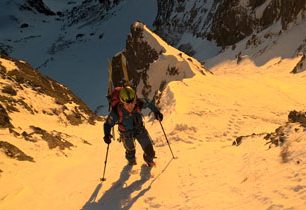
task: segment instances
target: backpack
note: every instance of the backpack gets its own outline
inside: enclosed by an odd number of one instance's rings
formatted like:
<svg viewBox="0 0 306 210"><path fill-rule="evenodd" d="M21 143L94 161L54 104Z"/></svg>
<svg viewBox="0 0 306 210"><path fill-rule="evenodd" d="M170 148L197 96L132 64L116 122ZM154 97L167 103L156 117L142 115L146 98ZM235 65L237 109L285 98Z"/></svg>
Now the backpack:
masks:
<svg viewBox="0 0 306 210"><path fill-rule="evenodd" d="M125 129L122 124L123 116L123 105L121 102L119 97L120 91L123 87L121 86L117 86L119 87L115 87L111 94L107 96L111 110L112 110L117 114L119 118L118 119L118 127L120 131L124 132L125 130ZM138 102L137 97L136 99L137 101L134 109L136 112L141 113L142 104Z"/></svg>
<svg viewBox="0 0 306 210"><path fill-rule="evenodd" d="M124 87L118 86L120 87L115 87L113 91L112 91L110 95L108 95L108 98L111 110L113 110L117 105L118 107L119 102L120 104L121 102L119 98L119 96L120 90Z"/></svg>

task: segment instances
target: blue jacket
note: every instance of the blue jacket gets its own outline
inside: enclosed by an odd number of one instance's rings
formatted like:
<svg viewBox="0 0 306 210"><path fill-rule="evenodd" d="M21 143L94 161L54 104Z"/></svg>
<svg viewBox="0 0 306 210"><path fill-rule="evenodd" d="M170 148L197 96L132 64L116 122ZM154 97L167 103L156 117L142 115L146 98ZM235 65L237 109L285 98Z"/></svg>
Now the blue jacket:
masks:
<svg viewBox="0 0 306 210"><path fill-rule="evenodd" d="M104 135L106 136L110 136L111 130L112 127L117 123L119 127L119 131L122 132L132 132L138 129L139 128L143 127L143 122L142 117L141 110L145 108L149 108L152 112L159 112L159 111L153 102L148 102L148 100L144 99L139 99L138 97L134 110L130 113L124 109L122 104L119 104L115 107L112 110L109 114L104 124Z"/></svg>

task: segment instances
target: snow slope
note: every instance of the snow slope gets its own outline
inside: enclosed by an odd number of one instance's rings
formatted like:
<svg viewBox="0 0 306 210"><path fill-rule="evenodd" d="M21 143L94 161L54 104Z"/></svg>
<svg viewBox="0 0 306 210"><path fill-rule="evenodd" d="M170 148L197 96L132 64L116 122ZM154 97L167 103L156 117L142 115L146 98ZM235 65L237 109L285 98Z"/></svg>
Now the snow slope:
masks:
<svg viewBox="0 0 306 210"><path fill-rule="evenodd" d="M0 45L5 45L10 56L19 59L25 60L45 74L53 78L67 86L71 89L88 104L93 111L98 105L107 103L105 98L107 86L107 60L123 48L131 24L139 19L150 27L156 15L157 6L155 1L151 0L143 4L138 0L121 1L118 6L105 12L105 18L99 21L93 23L88 21L87 17L100 15L100 13L80 13L79 21L75 24L71 25L67 17L67 12L63 9L69 9L80 6L81 1L72 1L73 3L53 0L44 1L44 3L56 12L61 11L63 16L46 16L42 14L38 14L28 11L21 11L18 9L20 4L24 0L18 0L10 1L6 0L0 2ZM91 6L98 8L99 1L86 1ZM29 24L28 28L20 28L23 23Z"/></svg>
<svg viewBox="0 0 306 210"><path fill-rule="evenodd" d="M137 144L137 165L133 167L126 166L123 145L115 140L110 146L106 172L106 182L100 183L103 170L106 151L106 146L103 142L102 122L98 122L93 126L85 123L78 126L65 126L55 118L35 118L31 115L22 118L23 112L12 116L12 123L21 126L33 121L49 131L56 130L69 134L68 140L76 145L73 149L50 151L44 141L33 148L30 144L12 136L7 129L1 129L0 140L8 140L16 143L27 153L32 153L36 162L11 160L0 151L0 209L86 209L90 210L101 209L214 209L293 209L302 210L306 208L306 175L305 160L306 128L298 123L287 123L289 112L293 110L305 111L306 101L306 71L296 74L290 74L302 56L295 54L305 33L296 33L304 30L304 23L292 25L292 29L279 36L272 35L279 29L277 24L265 31L271 36L262 44L247 45L247 40L242 41L234 50L227 49L219 56L208 60L206 64L214 74L207 76L198 73L201 69L200 63L191 58L195 65L188 64L187 72L191 72L190 77L177 81L170 82L163 91L159 105L165 116L163 124L176 159L172 158L159 124L149 117L145 117L146 125L155 145L157 167L150 169L143 164L141 147ZM277 147L263 138L284 124L286 140L282 146ZM176 50L169 47L167 53L179 61ZM247 136L238 147L232 145L242 136ZM159 59L154 69L163 68L163 62ZM150 75L152 85L161 79ZM46 101L53 106L53 101L43 98L38 105ZM256 54L261 47L266 51L260 55ZM28 98L41 99L29 94ZM257 37L265 36L264 32Z"/></svg>
<svg viewBox="0 0 306 210"><path fill-rule="evenodd" d="M2 171L8 172L12 172L18 169L12 160L29 161L34 163L45 157L63 156L68 157L69 151L78 146L86 146L90 144L77 134L79 130L79 126L89 127L95 124L95 120L103 121L92 113L87 106L66 87L32 69L30 65L24 62L1 56L0 61L0 147L1 157L10 157L10 159L4 158L8 161L1 162L0 167ZM67 127L69 127L71 131L67 131ZM12 169L7 171L7 167Z"/></svg>
<svg viewBox="0 0 306 210"><path fill-rule="evenodd" d="M232 47L229 47L224 50L218 55L212 58L206 60L206 68L216 68L216 66L220 64L223 69L222 63L224 62L231 61L234 67L243 69L243 62L250 62L264 70L266 65L267 69L274 68L273 65L274 63L282 68L282 65L278 65L277 62L281 63L283 60L295 58L299 57L300 58L305 54L306 38L306 21L302 19L303 20L298 20L287 29L289 30L282 30L280 21L276 22L275 24L260 32L246 38ZM302 69L305 70L306 66L303 66ZM236 65L239 64L241 63L242 65ZM270 65L266 64L270 63Z"/></svg>
<svg viewBox="0 0 306 210"><path fill-rule="evenodd" d="M223 63L223 68L216 68L214 76L207 77L197 74L192 78L171 82L163 93L161 101L162 111L166 115L163 123L174 153L177 158L173 160L159 124L146 117L146 125L155 143L157 167L150 169L143 164L141 149L137 143L137 153L138 165L132 167L126 166L123 146L117 142L111 142L106 171L106 182L100 183L99 179L102 175L106 150L106 146L102 141L101 123L94 126L81 126L76 130L66 127L77 136L93 144L87 147L78 147L69 152L69 159L64 156L42 158L34 164L9 160L11 165L8 169L1 166L0 191L0 209L168 209L301 209L305 209L306 205L305 129L296 123L290 134L287 143L291 145L289 151L289 161L283 162L284 147L269 147L263 135L271 132L286 122L289 111L305 109L306 101L306 73L294 74L288 73L298 58L281 62L282 67L263 71L267 66L260 68L250 63L245 63L243 71L233 69L232 63ZM258 134L246 140L238 147L231 145L238 136L253 134ZM1 156L1 161L7 162L6 157ZM0 138L10 138L5 133Z"/></svg>

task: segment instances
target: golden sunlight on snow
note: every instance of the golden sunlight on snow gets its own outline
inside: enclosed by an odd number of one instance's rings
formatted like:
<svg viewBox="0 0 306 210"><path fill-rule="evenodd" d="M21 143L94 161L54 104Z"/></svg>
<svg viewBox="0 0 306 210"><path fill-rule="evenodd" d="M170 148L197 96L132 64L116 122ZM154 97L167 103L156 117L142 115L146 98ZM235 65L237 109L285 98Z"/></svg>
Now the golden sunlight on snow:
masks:
<svg viewBox="0 0 306 210"><path fill-rule="evenodd" d="M289 74L295 61L283 59L280 65L277 59L259 68L247 60L237 66L229 62L212 69L215 75L207 76L197 74L191 78L170 83L164 93L160 104L165 115L163 125L168 136L174 154L177 158L173 160L159 123L146 118L146 126L155 144L157 167L150 169L143 163L141 147L137 144L137 165L132 167L126 165L122 143L115 141L111 143L106 171L106 181L102 183L99 180L102 176L106 151L106 146L102 139L103 134L101 122L95 126L85 125L74 127L65 127L59 123L57 129L67 133L75 133L71 138L86 139L91 145L76 144L74 150L64 151L69 158L58 152L58 157L47 156L34 163L18 163L18 167L11 161L6 169L0 161L0 167L3 171L0 178L0 209L81 209L85 210L150 209L166 210L171 209L289 209L303 210L306 206L306 177L305 158L306 134L297 127L292 127L292 135L283 147L270 147L262 137L287 122L289 112L293 110L306 110L306 72L298 74ZM257 134L245 140L240 146L232 146L233 141L240 136L252 135ZM42 143L37 150L46 149ZM56 124L52 123L50 129L55 129ZM2 134L1 138L12 138Z"/></svg>
<svg viewBox="0 0 306 210"><path fill-rule="evenodd" d="M18 70L18 68L15 64L15 63L11 61L6 59L0 58L0 61L1 65L6 67L6 71Z"/></svg>

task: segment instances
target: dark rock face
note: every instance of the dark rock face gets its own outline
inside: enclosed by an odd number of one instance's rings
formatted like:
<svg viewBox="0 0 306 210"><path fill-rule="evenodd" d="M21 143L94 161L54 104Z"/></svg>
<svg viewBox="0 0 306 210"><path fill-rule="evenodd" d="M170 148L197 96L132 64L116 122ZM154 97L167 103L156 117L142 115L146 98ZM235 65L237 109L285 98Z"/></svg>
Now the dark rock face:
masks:
<svg viewBox="0 0 306 210"><path fill-rule="evenodd" d="M272 24L273 24L273 22L280 18L280 13L279 15L280 7L279 2L274 0L272 0L270 4L268 5L263 13L263 15L259 22L262 27L262 28L266 28Z"/></svg>
<svg viewBox="0 0 306 210"><path fill-rule="evenodd" d="M240 146L241 144L241 143L250 138L259 137L266 135L262 133L258 134L252 133L254 134L244 136L240 136L235 139L235 141L233 141L232 145L235 146Z"/></svg>
<svg viewBox="0 0 306 210"><path fill-rule="evenodd" d="M264 8L262 17L256 17L256 9L266 3L268 3L268 0L249 0L248 5L244 5L243 0L215 0L211 2L204 0L195 1L177 0L158 0L158 13L154 24L155 32L172 45L176 45L183 33L188 32L197 37L206 38L209 40L215 40L219 46L226 46L234 44L255 32L263 30L279 20L281 21L282 27L285 31L288 25L296 20L299 14L305 19L306 0L296 0L292 1L284 0L273 0Z"/></svg>
<svg viewBox="0 0 306 210"><path fill-rule="evenodd" d="M296 111L294 110L289 113L288 118L288 122L287 122L283 125L277 128L274 132L270 133L265 133L257 134L253 133L252 135L242 136L237 137L235 141L231 144L237 146L238 146L244 141L250 138L251 137L256 137L254 136L262 137L267 141L266 144L269 144L269 149L273 146L283 146L287 141L291 134L291 133L296 132L305 132L306 126L306 112ZM298 125L295 124L298 123Z"/></svg>
<svg viewBox="0 0 306 210"><path fill-rule="evenodd" d="M34 137L36 136L37 138L37 135L41 137L41 139L47 142L49 149L53 149L57 148L61 150L69 149L74 146L74 145L65 139L66 138L71 136L68 135L60 132L54 131L49 132L39 127L35 126L30 126L33 132L29 133L25 132L25 131L21 133L21 136L27 141L32 142L34 143L38 141L38 139Z"/></svg>
<svg viewBox="0 0 306 210"><path fill-rule="evenodd" d="M287 134L287 125L289 124L284 125L286 126L281 126L275 130L275 132L267 134L267 135L263 138L269 142L266 144L270 144L269 148L270 147L273 145L278 146L282 146L284 144L288 137Z"/></svg>
<svg viewBox="0 0 306 210"><path fill-rule="evenodd" d="M173 81L179 81L185 78L189 78L195 75L191 66L195 66L196 70L205 75L210 72L205 69L202 65L195 61L190 57L177 51L177 55L171 55L171 51L169 49L170 55L166 52L168 48L162 44L163 42L152 33L151 30L142 23L138 21L131 25L131 32L128 36L126 43L126 48L112 58L112 79L114 87L124 85L126 81L123 71L125 69L122 63L122 58L126 58L127 63L128 85L130 85L136 89L139 97L144 97L150 100L154 100L158 103L162 93L168 82ZM175 57L180 55L180 58ZM165 62L169 60L168 64ZM156 76L158 73L158 79Z"/></svg>
<svg viewBox="0 0 306 210"><path fill-rule="evenodd" d="M302 126L306 127L306 112L300 112L293 110L295 111L291 111L288 116L288 121L291 122L295 123L296 122L300 123Z"/></svg>
<svg viewBox="0 0 306 210"><path fill-rule="evenodd" d="M2 90L3 93L6 93L10 95L15 96L17 95L17 91L11 86L9 85L7 85L3 87Z"/></svg>
<svg viewBox="0 0 306 210"><path fill-rule="evenodd" d="M241 40L252 33L255 25L255 20L248 15L248 10L245 8L239 5L240 0L223 0L219 6L214 16L211 29L210 36L213 39L221 46L231 45Z"/></svg>
<svg viewBox="0 0 306 210"><path fill-rule="evenodd" d="M4 141L0 141L0 152L2 151L4 154L10 158L19 160L20 161L26 161L35 162L33 158L32 157L27 155L17 147L9 143Z"/></svg>
<svg viewBox="0 0 306 210"><path fill-rule="evenodd" d="M45 15L50 16L57 15L47 7L42 0L25 0L25 3L20 6L20 9L25 10L27 10L40 13Z"/></svg>
<svg viewBox="0 0 306 210"><path fill-rule="evenodd" d="M146 87L147 84L147 71L149 68L150 64L157 60L159 56L159 52L152 48L143 38L143 29L133 24L131 27L131 32L128 36L126 43L126 50L121 53L126 57L127 63L127 71L133 87L137 87L141 79L144 83ZM117 54L112 60L113 72L113 80L114 86L120 86L126 82L121 79L124 78L122 63L121 54ZM148 93L144 93L145 96Z"/></svg>
<svg viewBox="0 0 306 210"><path fill-rule="evenodd" d="M296 65L292 71L291 73L299 73L306 70L306 52L301 58L301 59Z"/></svg>
<svg viewBox="0 0 306 210"><path fill-rule="evenodd" d="M221 0L214 0L210 5L210 1L204 0L193 1L179 0L169 0L165 1L161 0L157 0L158 8L157 16L153 24L155 28L155 33L156 33L170 44L175 46L180 39L183 33L188 32L198 37L205 38L209 29L214 13L220 1ZM188 8L188 4L193 6L189 7Z"/></svg>
<svg viewBox="0 0 306 210"><path fill-rule="evenodd" d="M285 0L272 0L270 4L268 5L263 14L263 16L260 20L260 25L261 25L263 29L269 26L274 22L278 20L281 20L282 27L283 29L287 29L288 24L294 21L297 17L299 13L304 13L306 9L306 1L304 0L287 1Z"/></svg>
<svg viewBox="0 0 306 210"><path fill-rule="evenodd" d="M169 43L173 45L176 41L177 40L173 41L167 36L169 36L167 32L165 31L168 31L171 25L171 16L174 11L174 0L167 0L161 1L163 0L158 0L157 3L158 3L158 7L157 16L153 24L155 28L155 32ZM184 11L184 8L178 11L179 12Z"/></svg>
<svg viewBox="0 0 306 210"><path fill-rule="evenodd" d="M259 6L263 4L266 0L249 0L249 6L253 9L254 9Z"/></svg>
<svg viewBox="0 0 306 210"><path fill-rule="evenodd" d="M29 27L29 24L25 23L24 23L22 24L21 24L20 28L25 28Z"/></svg>
<svg viewBox="0 0 306 210"><path fill-rule="evenodd" d="M187 54L191 56L192 56L196 53L193 49L191 45L188 43L184 44L182 44L179 46L178 47L179 50L186 53Z"/></svg>
<svg viewBox="0 0 306 210"><path fill-rule="evenodd" d="M0 129L3 128L11 128L15 127L11 124L10 119L7 112L6 111L4 107L0 104Z"/></svg>
<svg viewBox="0 0 306 210"><path fill-rule="evenodd" d="M280 146L281 146L285 143L288 138L288 134L289 136L292 129L294 123L299 123L300 127L300 130L304 130L305 132L306 124L306 112L297 111L293 110L295 111L291 111L288 116L288 121L285 125L281 126L275 130L275 132L267 134L264 138L270 143L270 148L271 146L271 145ZM295 127L295 132L297 132L296 128Z"/></svg>
<svg viewBox="0 0 306 210"><path fill-rule="evenodd" d="M73 146L73 144L69 142L62 137L63 134L59 133L61 132L55 132L50 133L45 130L38 127L32 126L30 126L33 131L33 133L29 134L30 137L35 134L37 134L41 136L43 140L45 140L48 144L49 149L53 149L58 147L61 150L68 148L68 149Z"/></svg>
<svg viewBox="0 0 306 210"><path fill-rule="evenodd" d="M103 7L104 8L107 10L108 10L115 6L119 4L122 0L99 0L100 3Z"/></svg>
<svg viewBox="0 0 306 210"><path fill-rule="evenodd" d="M287 29L288 24L294 21L297 17L300 12L305 12L306 0L289 1L285 0L272 0L268 6L264 9L263 16L258 19L255 17L254 12L256 8L266 2L262 0L258 1L250 1L251 10L249 7L243 7L239 4L240 0L223 0L219 6L214 16L212 24L211 32L210 36L221 46L231 45L237 42L250 35L254 32L263 30L271 25L276 21L281 20L282 27L284 30Z"/></svg>
<svg viewBox="0 0 306 210"><path fill-rule="evenodd" d="M281 0L281 12L280 10L281 21L283 29L286 29L289 23L293 22L296 18L299 13L301 12L305 12L306 8L306 0L297 0L291 1L285 0Z"/></svg>
<svg viewBox="0 0 306 210"><path fill-rule="evenodd" d="M109 9L110 10L125 0L98 0L100 1L92 0L84 0L81 5L76 6L70 11L69 11L65 14L68 18L68 25L70 26L76 24L81 23L85 25L87 24L91 24L95 22L98 22L112 15L113 14L108 14Z"/></svg>
<svg viewBox="0 0 306 210"><path fill-rule="evenodd" d="M13 50L14 49L10 46L6 44L0 43L0 55L9 56L9 54L11 54Z"/></svg>

